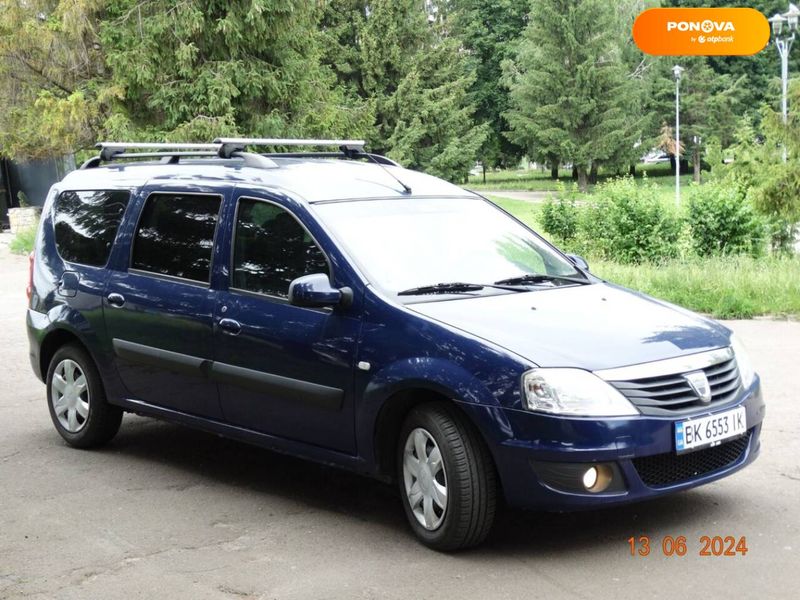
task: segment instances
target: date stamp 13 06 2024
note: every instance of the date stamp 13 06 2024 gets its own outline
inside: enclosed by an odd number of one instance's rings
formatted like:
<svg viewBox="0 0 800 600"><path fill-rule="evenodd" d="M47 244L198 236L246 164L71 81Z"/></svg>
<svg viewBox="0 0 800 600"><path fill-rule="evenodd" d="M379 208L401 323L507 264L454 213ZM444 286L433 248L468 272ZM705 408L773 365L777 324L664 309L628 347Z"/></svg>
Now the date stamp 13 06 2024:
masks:
<svg viewBox="0 0 800 600"><path fill-rule="evenodd" d="M717 535L713 536L704 535L699 537L697 548L689 548L689 543L686 536L680 535L675 537L667 535L659 540L651 540L650 536L642 535L640 536L631 536L627 541L629 545L630 555L634 557L648 557L651 553L660 551L664 556L675 556L682 557L692 554L703 557L745 557L748 552L746 537L726 536Z"/></svg>

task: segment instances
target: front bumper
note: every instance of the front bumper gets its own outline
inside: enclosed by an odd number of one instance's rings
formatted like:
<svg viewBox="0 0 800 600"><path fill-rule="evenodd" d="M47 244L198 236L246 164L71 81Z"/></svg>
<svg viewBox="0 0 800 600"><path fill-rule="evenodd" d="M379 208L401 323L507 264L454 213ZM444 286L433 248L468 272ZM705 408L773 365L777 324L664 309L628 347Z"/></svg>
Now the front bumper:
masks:
<svg viewBox="0 0 800 600"><path fill-rule="evenodd" d="M676 459L674 437L675 423L687 419L686 415L671 417L638 416L598 420L552 416L517 410L470 407L474 410L485 410L490 414L476 415L483 424L489 417L497 426L494 433L486 436L495 459L507 502L515 507L562 511L578 510L645 500L704 484L721 478L741 469L756 459L760 451L760 434L765 408L760 388L760 381L757 377L752 386L731 403L713 410L690 415L694 418L745 406L749 438L738 442L734 455L729 455L720 463L695 469L690 465L683 475L673 482L655 484L647 485L648 474L640 473L644 464L658 463L662 458L665 465ZM588 468L593 463L612 464L622 476L624 485L613 491L597 493L566 491L547 484L537 473L537 466L543 463L558 467L558 463L585 463ZM643 462L642 457L655 457Z"/></svg>

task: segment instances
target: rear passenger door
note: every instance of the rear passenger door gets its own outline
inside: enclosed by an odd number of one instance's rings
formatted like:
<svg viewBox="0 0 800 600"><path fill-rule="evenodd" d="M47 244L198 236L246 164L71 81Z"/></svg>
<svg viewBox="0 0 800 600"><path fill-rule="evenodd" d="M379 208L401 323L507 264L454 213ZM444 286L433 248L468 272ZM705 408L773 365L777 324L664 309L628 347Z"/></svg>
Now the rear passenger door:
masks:
<svg viewBox="0 0 800 600"><path fill-rule="evenodd" d="M210 277L223 194L156 189L146 193L138 221L130 239L129 255L123 267L110 275L104 301L104 315L118 373L131 399L199 416L221 418L217 389L207 376L212 356L212 321L216 294L210 288Z"/></svg>

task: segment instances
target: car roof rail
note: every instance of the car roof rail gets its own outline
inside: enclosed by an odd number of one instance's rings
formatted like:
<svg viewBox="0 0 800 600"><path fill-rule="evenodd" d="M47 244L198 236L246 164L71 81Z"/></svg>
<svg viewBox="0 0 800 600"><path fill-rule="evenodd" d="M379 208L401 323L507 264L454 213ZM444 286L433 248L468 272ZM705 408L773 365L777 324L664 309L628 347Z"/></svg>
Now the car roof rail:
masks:
<svg viewBox="0 0 800 600"><path fill-rule="evenodd" d="M364 148L367 143L363 140L331 139L297 139L269 138L221 138L215 138L214 142L221 144L220 156L224 157L229 153L235 151L242 151L249 146L288 147L320 147L333 146L339 148L339 152L268 152L263 154L273 157L298 158L336 158L343 157L353 159L365 158L382 165L391 166L400 166L396 161L382 155L365 152Z"/></svg>
<svg viewBox="0 0 800 600"><path fill-rule="evenodd" d="M125 159L159 158L164 164L176 164L184 157L216 157L224 159L240 158L246 166L257 168L275 168L279 166L269 157L306 158L338 158L359 159L364 158L381 165L399 166L396 162L382 155L364 152L365 140L329 139L242 138L216 138L213 143L171 143L149 142L100 142L94 146L100 150L98 155L89 159L82 164L80 169L95 168L104 163ZM257 153L247 152L246 148L255 146L284 147L300 146L317 147L335 146L339 148L339 152L275 152Z"/></svg>
<svg viewBox="0 0 800 600"><path fill-rule="evenodd" d="M366 142L361 140L327 139L308 139L258 138L229 138L221 137L214 140L214 143L221 144L219 152L221 157L225 158L229 157L231 153L237 151L242 152L249 146L268 146L273 147L280 146L284 147L295 146L323 147L330 146L338 147L344 153L359 151L363 151Z"/></svg>
<svg viewBox="0 0 800 600"><path fill-rule="evenodd" d="M322 158L357 159L364 158L383 165L392 166L401 166L397 162L383 155L364 152L351 152L347 153L337 152L271 152L266 155L272 158Z"/></svg>
<svg viewBox="0 0 800 600"><path fill-rule="evenodd" d="M162 143L140 142L101 142L94 146L100 150L99 155L89 159L81 165L81 169L94 168L103 163L121 159L159 158L167 164L177 164L182 157L220 157L221 143ZM231 153L224 158L239 158L243 160L245 166L259 168L275 168L279 166L273 161L261 155L239 151ZM145 150L145 152L131 152L131 150Z"/></svg>
<svg viewBox="0 0 800 600"><path fill-rule="evenodd" d="M217 156L219 145L207 143L163 143L141 142L100 142L94 146L100 150L98 155L89 159L82 164L80 169L85 169L97 167L103 163L122 159L161 158L162 162L177 163L181 157L188 157Z"/></svg>
<svg viewBox="0 0 800 600"><path fill-rule="evenodd" d="M400 166L388 158L364 152L365 140L319 139L291 139L269 138L221 138L215 138L214 143L220 144L219 155L224 159L244 152L248 146L269 146L273 147L300 146L314 146L318 147L331 146L337 146L344 157L350 159L366 158L384 170L388 175L402 186L404 194L412 194L412 189L386 167L391 166ZM266 153L258 156L276 156L276 154Z"/></svg>

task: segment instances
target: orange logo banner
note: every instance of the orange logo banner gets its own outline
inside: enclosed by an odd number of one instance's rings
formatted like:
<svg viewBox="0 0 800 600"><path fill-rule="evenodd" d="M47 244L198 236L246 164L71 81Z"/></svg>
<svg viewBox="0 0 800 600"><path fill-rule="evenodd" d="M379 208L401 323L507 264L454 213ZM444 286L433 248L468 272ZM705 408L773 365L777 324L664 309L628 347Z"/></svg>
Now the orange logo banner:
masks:
<svg viewBox="0 0 800 600"><path fill-rule="evenodd" d="M672 56L701 55L755 55L768 44L770 33L769 23L763 14L752 8L654 8L642 12L637 18L633 26L633 38L638 47L646 54Z"/></svg>

